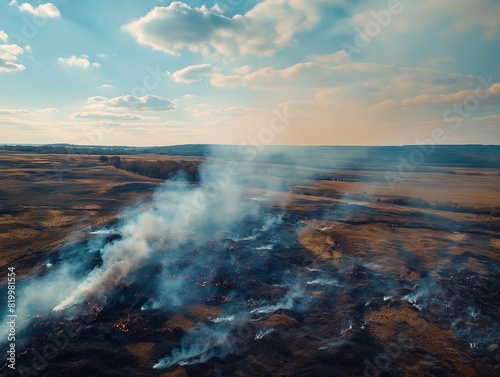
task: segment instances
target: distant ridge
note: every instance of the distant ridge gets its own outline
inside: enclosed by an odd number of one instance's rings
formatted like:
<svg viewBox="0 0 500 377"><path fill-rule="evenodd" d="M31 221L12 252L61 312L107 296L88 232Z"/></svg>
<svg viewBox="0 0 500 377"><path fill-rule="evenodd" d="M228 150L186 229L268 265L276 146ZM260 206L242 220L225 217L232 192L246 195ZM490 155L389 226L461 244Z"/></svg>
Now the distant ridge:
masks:
<svg viewBox="0 0 500 377"><path fill-rule="evenodd" d="M364 168L371 167L375 168L380 165L393 165L404 164L413 159L418 161L417 166L433 165L438 166L500 168L500 146L471 144L467 145L452 145L424 146L413 145L393 146L261 146L258 154L255 146L216 145L204 144L190 144L169 146L144 147L75 145L58 143L45 145L8 145L0 146L0 151L15 153L57 154L104 155L132 155L141 154L160 155L228 158L234 160L275 163L280 164L294 164L303 166L320 167L354 168L358 166Z"/></svg>

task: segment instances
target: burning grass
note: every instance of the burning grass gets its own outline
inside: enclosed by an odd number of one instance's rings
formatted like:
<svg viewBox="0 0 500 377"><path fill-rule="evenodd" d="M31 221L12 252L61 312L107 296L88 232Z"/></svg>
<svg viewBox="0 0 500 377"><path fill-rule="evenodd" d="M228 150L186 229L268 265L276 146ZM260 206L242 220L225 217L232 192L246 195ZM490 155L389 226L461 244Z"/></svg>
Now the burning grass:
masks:
<svg viewBox="0 0 500 377"><path fill-rule="evenodd" d="M19 363L30 364L33 350L41 350L71 320L81 330L47 367L45 375L66 375L211 376L215 375L266 376L296 375L309 376L363 374L364 361L384 351L400 332L408 333L414 347L392 359L386 373L422 376L491 376L499 366L497 303L500 298L499 275L499 220L487 214L419 208L383 197L381 201L364 198L358 186L348 181L300 185L317 191L292 193L286 202L284 189L279 195L264 195L262 176L251 190L253 169L240 184L225 192L220 202L213 198L193 218L184 218L186 208L179 205L202 186L177 181L157 192L153 199L129 209L120 221L115 221L117 206L144 197L157 182L81 158L81 178L72 170L62 193L51 193L54 183L46 181L46 164L61 157L46 156L31 166L16 155L8 165L5 192L12 196L18 182L31 182L19 200L31 201L30 207L19 203L4 210L0 225L5 227L4 240L21 249L3 254L6 264L25 253L26 263L34 274L21 282L23 300L34 299L24 332L26 344ZM429 184L446 179L446 173L430 173ZM86 232L73 233L79 220L91 225ZM52 239L43 249L35 249L48 239L37 239L44 231ZM424 176L418 173L415 194L424 187ZM358 200L338 192L352 189ZM54 203L46 209L42 204L44 195ZM34 170L24 174L19 166L24 164ZM368 172L366 181L376 179L377 172ZM89 234L105 222L110 227ZM460 197L464 205L480 205ZM390 195L374 190L374 195ZM359 180L364 172L355 172Z"/></svg>

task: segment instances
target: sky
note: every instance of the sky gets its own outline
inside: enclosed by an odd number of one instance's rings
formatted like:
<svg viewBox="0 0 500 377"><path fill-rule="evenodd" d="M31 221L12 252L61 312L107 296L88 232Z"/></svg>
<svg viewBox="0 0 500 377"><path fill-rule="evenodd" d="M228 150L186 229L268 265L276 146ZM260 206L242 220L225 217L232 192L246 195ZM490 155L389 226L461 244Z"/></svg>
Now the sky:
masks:
<svg viewBox="0 0 500 377"><path fill-rule="evenodd" d="M227 144L352 145L461 144L500 144L500 2L496 0L245 0L194 1L128 0L55 0L51 2L4 0L0 5L0 143L66 143L90 145L167 145L201 143Z"/></svg>

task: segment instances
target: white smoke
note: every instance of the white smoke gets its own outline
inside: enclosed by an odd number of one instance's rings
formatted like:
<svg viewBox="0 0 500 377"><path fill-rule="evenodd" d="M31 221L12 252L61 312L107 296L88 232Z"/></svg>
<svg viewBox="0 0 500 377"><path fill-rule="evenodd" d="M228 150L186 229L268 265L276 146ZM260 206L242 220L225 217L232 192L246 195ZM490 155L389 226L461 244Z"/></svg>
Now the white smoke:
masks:
<svg viewBox="0 0 500 377"><path fill-rule="evenodd" d="M274 331L274 328L271 327L271 328L264 330L259 330L255 336L254 340L259 340L263 338L267 335L268 335Z"/></svg>
<svg viewBox="0 0 500 377"><path fill-rule="evenodd" d="M170 355L160 360L153 368L158 369L168 368L174 365L191 365L205 362L215 357L224 357L229 350L229 344L228 339L230 332L230 328L224 327L209 327L205 325L200 325L193 333L183 338L180 348L173 349Z"/></svg>
<svg viewBox="0 0 500 377"><path fill-rule="evenodd" d="M48 318L53 307L59 302L69 295L77 286L77 281L75 277L77 274L77 265L67 263L51 269L45 275L27 279L18 283L18 289L17 296L21 298L16 303L16 313L20 321L17 322L17 330L16 334L18 345L21 345L21 340L24 334L28 332L28 327L33 319L37 317L38 319ZM0 326L0 345L7 341L8 326Z"/></svg>
<svg viewBox="0 0 500 377"><path fill-rule="evenodd" d="M133 284L138 277L137 271L152 261L168 265L186 256L185 245L189 244L189 250L213 240L218 233L238 234L245 219L257 219L261 222L249 236L250 241L282 224L283 215L265 215L270 202L279 198L279 203L286 202L286 187L278 173L282 167L274 165L268 172L268 176L258 178L261 169L246 163L237 163L237 169L229 173L220 162L208 161L200 167L200 184L191 184L181 177L164 183L150 200L123 213L118 224L110 228L92 230L93 239L88 242L88 246L75 251L70 255L61 255L62 261L51 261L51 268L42 276L26 280L20 287L20 297L24 298L19 304L19 314L27 320L20 324L19 332L29 325L33 315L54 316L54 312L62 313L67 318L71 317L82 302L91 301L105 306L108 301L108 295L113 295L116 288L121 285ZM171 286L169 300L152 300L143 305L143 309L158 308L168 305L183 305L182 293L185 289L185 282L178 279L173 279L157 287ZM291 308L302 293L289 293L281 302L266 309L271 310ZM250 200L253 195L245 190L257 184L266 193L261 196L266 201ZM89 272L84 271L89 264L89 254L99 250L100 263ZM122 237L106 244L106 236L112 233ZM271 245L262 241L262 250L268 249ZM228 160L235 156L230 154ZM268 179L271 174L273 179Z"/></svg>
<svg viewBox="0 0 500 377"><path fill-rule="evenodd" d="M308 285L318 285L327 286L334 285L338 285L338 281L333 279L314 279L316 280L312 280L305 283Z"/></svg>
<svg viewBox="0 0 500 377"><path fill-rule="evenodd" d="M219 317L218 317L212 320L212 322L216 323L231 322L232 322L237 318L233 315L229 315L231 316Z"/></svg>
<svg viewBox="0 0 500 377"><path fill-rule="evenodd" d="M297 286L290 287L288 291L283 298L282 298L275 304L271 305L267 305L253 309L250 313L253 314L267 314L275 312L279 310L290 310L297 306L298 302L302 301L304 304L306 300L306 293L303 287L299 285L295 285Z"/></svg>
<svg viewBox="0 0 500 377"><path fill-rule="evenodd" d="M61 311L79 303L87 298L98 296L104 292L112 291L119 284L130 281L132 273L142 266L146 260L154 254L160 253L163 261L171 262L183 255L179 248L185 242L194 240L202 233L201 242L210 239L214 234L231 228L248 216L257 215L259 205L240 205L241 188L236 179L223 185L208 181L194 188L182 179L166 183L162 190L155 194L151 208L126 219L117 230L123 238L105 246L101 251L102 265L90 272L72 293L54 307L54 311ZM206 164L201 173L208 180L213 173L214 166Z"/></svg>

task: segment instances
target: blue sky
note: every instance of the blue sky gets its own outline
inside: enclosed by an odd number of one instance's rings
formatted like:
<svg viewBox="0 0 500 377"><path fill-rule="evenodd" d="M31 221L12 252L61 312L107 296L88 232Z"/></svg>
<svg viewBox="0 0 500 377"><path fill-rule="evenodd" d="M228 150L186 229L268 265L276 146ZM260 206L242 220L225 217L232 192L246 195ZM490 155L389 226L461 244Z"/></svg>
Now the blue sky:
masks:
<svg viewBox="0 0 500 377"><path fill-rule="evenodd" d="M3 129L0 143L65 143L105 145L167 145L189 143L244 143L318 145L379 145L412 144L426 142L500 144L500 21L500 3L495 0L391 0L387 1L307 0L223 0L217 1L101 0L7 1L0 2L0 124Z"/></svg>

